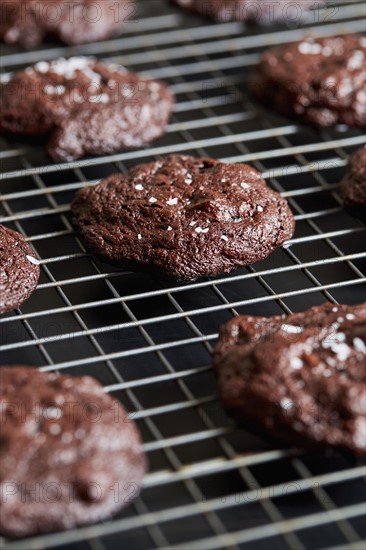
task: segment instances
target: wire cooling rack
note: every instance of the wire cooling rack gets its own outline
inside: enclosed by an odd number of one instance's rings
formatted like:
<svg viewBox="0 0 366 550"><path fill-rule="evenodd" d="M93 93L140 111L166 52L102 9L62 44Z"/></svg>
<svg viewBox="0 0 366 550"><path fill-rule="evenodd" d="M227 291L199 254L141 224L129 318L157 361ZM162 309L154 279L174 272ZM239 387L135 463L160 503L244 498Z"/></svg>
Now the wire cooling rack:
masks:
<svg viewBox="0 0 366 550"><path fill-rule="evenodd" d="M129 68L168 81L177 96L177 107L166 136L148 149L59 165L50 164L39 141L2 140L0 222L21 232L33 246L41 259L42 273L38 289L21 309L0 318L1 363L25 363L76 375L91 374L128 408L142 432L150 467L141 496L111 521L79 529L17 541L0 541L0 546L12 549L66 548L70 550L129 548L244 549L365 548L364 466L355 460L332 453L321 455L285 447L236 428L219 404L209 359L220 325L237 313L268 315L299 311L324 301L358 303L365 300L365 225L344 210L337 191L349 154L364 143L362 132L345 128L314 130L264 110L245 92L248 73L264 47L301 38L306 31L321 36L364 30L364 2L338 2L336 6L308 13L288 27L261 28L234 22L217 25L180 11L163 0L139 0L140 12L117 39L80 47L44 47L28 53L2 46L2 72L9 72L43 59L80 54L93 54L124 64ZM248 162L262 171L270 186L288 199L297 219L296 234L287 246L274 252L267 260L225 276L185 285L168 284L150 276L118 271L87 254L71 227L69 205L76 190L116 171L173 152L212 156L230 162Z"/></svg>

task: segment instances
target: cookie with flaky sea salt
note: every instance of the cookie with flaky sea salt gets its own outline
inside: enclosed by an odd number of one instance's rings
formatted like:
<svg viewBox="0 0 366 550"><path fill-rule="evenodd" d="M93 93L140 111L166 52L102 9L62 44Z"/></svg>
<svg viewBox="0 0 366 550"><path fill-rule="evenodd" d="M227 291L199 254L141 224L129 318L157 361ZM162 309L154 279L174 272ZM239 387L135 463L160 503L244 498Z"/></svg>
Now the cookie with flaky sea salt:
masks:
<svg viewBox="0 0 366 550"><path fill-rule="evenodd" d="M227 164L211 159L177 155L165 157L151 163L138 165L125 174L112 175L94 187L84 188L78 192L71 206L75 226L88 248L108 261L131 268L153 268L177 280L188 281L204 276L215 275L265 259L274 249L290 239L294 231L294 218L286 200L268 187L258 171L244 164Z"/></svg>
<svg viewBox="0 0 366 550"><path fill-rule="evenodd" d="M174 97L167 85L159 81L144 78L134 73L129 72L119 65L104 63L94 58L84 57L74 57L67 59L59 59L49 62L43 61L15 74L1 86L0 105L0 129L4 132L29 135L45 135L50 137L48 152L55 161L71 161L86 155L99 155L139 148L159 138L164 133L174 105Z"/></svg>
<svg viewBox="0 0 366 550"><path fill-rule="evenodd" d="M308 37L296 42L272 47L263 53L259 65L254 69L251 80L252 92L267 106L272 107L281 114L294 116L299 120L322 127L344 124L357 127L366 127L366 38L358 34L321 38Z"/></svg>
<svg viewBox="0 0 366 550"><path fill-rule="evenodd" d="M323 0L318 1L312 0L297 0L297 2L290 2L287 0L277 0L273 2L258 0L172 0L174 3L183 8L220 22L237 21L252 21L264 25L269 25L278 22L288 23L292 25L301 19L302 13L314 7L318 7L324 4Z"/></svg>
<svg viewBox="0 0 366 550"><path fill-rule="evenodd" d="M326 303L301 312L288 315L268 317L238 316L221 328L219 342L214 353L214 369L217 377L220 396L226 411L240 423L298 446L321 447L329 446L361 455L366 452L366 303L353 306Z"/></svg>
<svg viewBox="0 0 366 550"><path fill-rule="evenodd" d="M37 286L40 273L39 262L32 248L19 233L8 228L0 224L0 313L8 312L17 308L28 299Z"/></svg>
<svg viewBox="0 0 366 550"><path fill-rule="evenodd" d="M44 40L55 39L70 45L80 44L102 40L113 35L121 29L127 19L131 19L135 11L135 6L133 0L103 0L99 2L92 0L2 0L0 4L0 39L9 44L18 44L27 48L37 48Z"/></svg>
<svg viewBox="0 0 366 550"><path fill-rule="evenodd" d="M366 208L366 148L362 147L352 154L349 161L346 173L340 185L341 195L346 205L354 207Z"/></svg>
<svg viewBox="0 0 366 550"><path fill-rule="evenodd" d="M138 429L118 400L107 394L99 383L91 377L75 377L40 371L34 368L22 366L0 367L0 461L1 517L0 534L11 537L23 537L39 533L73 528L106 519L137 497L140 489L140 483L146 468L146 463Z"/></svg>

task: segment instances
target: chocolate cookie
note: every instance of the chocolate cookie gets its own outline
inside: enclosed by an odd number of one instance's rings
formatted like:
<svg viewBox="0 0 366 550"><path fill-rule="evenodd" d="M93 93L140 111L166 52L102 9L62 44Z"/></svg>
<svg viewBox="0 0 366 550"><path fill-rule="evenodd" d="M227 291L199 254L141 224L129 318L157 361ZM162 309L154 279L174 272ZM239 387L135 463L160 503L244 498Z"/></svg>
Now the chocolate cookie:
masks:
<svg viewBox="0 0 366 550"><path fill-rule="evenodd" d="M366 207L366 148L362 147L354 153L350 158L346 174L341 183L341 195L346 205Z"/></svg>
<svg viewBox="0 0 366 550"><path fill-rule="evenodd" d="M11 311L17 308L28 299L37 286L40 272L38 259L36 257L35 253L31 247L18 232L9 229L0 224L0 314Z"/></svg>
<svg viewBox="0 0 366 550"><path fill-rule="evenodd" d="M48 152L55 161L72 161L86 154L107 154L141 147L160 137L164 133L173 108L174 98L168 87L161 82L143 78L136 74L129 72L119 65L103 63L94 58L82 57L74 57L67 60L62 58L51 62L40 62L35 65L17 73L2 87L0 99L0 129L7 132L31 135L51 135Z"/></svg>
<svg viewBox="0 0 366 550"><path fill-rule="evenodd" d="M257 171L245 164L225 164L216 160L183 156L169 156L152 163L137 166L125 174L112 175L94 187L85 188L79 191L71 206L76 227L89 249L101 255L105 260L132 268L137 267L157 268L165 274L179 280L193 280L198 277L219 274L264 259L277 247L292 236L294 229L294 219L287 203L279 194L269 189Z"/></svg>
<svg viewBox="0 0 366 550"><path fill-rule="evenodd" d="M126 20L133 16L135 3L131 0L104 0L100 1L90 0L5 0L0 3L0 39L10 44L19 44L27 48L33 48L38 46L46 39L56 39L71 45L97 41L104 39L116 33L123 25Z"/></svg>
<svg viewBox="0 0 366 550"><path fill-rule="evenodd" d="M218 380L220 396L228 413L241 423L251 423L274 436L301 446L331 446L360 454L366 453L366 371L365 367L366 339L366 303L355 306L335 306L329 302L301 313L284 316L265 317L240 316L232 320L221 329L219 342L214 352L214 367Z"/></svg>
<svg viewBox="0 0 366 550"><path fill-rule="evenodd" d="M320 6L325 3L323 1L299 0L295 3L287 0L278 0L271 2L260 0L171 0L176 4L190 11L192 11L220 22L237 21L255 21L263 25L268 25L279 21L293 23L301 19L303 12L308 10L315 6Z"/></svg>
<svg viewBox="0 0 366 550"><path fill-rule="evenodd" d="M286 115L294 115L300 120L322 127L331 126L341 123L362 128L366 125L366 72L365 67L366 39L359 34L322 38L307 38L302 41L270 48L262 55L260 63L254 70L251 83L252 92L267 105Z"/></svg>
<svg viewBox="0 0 366 550"><path fill-rule="evenodd" d="M126 505L138 495L140 482L145 470L145 461L137 429L119 402L105 393L97 381L89 377L76 377L41 372L34 368L17 366L0 368L0 419L1 423L0 476L2 490L1 501L1 534L6 536L21 537L38 533L66 529L102 520Z"/></svg>

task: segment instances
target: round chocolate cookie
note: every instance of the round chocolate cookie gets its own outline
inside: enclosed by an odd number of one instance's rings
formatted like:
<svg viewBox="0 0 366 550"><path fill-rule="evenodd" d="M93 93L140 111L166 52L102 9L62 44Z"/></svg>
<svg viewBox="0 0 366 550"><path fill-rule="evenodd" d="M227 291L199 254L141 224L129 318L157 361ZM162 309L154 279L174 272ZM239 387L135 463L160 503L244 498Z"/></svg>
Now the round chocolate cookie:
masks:
<svg viewBox="0 0 366 550"><path fill-rule="evenodd" d="M134 15L134 0L104 0L97 2L93 0L6 0L0 2L0 39L9 44L19 44L27 48L33 48L38 46L46 39L56 39L71 45L93 42L104 39L116 33L123 25L126 20Z"/></svg>
<svg viewBox="0 0 366 550"><path fill-rule="evenodd" d="M342 36L323 38L307 38L302 41L273 47L268 50L262 55L260 63L254 70L251 81L251 87L254 94L267 105L272 107L282 114L295 116L300 120L322 127L332 126L340 123L363 128L366 124L366 73L365 66L366 40L362 35L354 34Z"/></svg>
<svg viewBox="0 0 366 550"><path fill-rule="evenodd" d="M1 444L0 448L1 514L0 534L12 537L22 537L38 533L66 529L102 520L126 505L138 495L141 481L146 466L138 431L119 402L107 394L96 380L89 377L76 377L41 372L32 367L10 366L0 368L0 400Z"/></svg>
<svg viewBox="0 0 366 550"><path fill-rule="evenodd" d="M39 262L35 255L35 253L31 247L18 232L11 230L0 224L0 314L11 311L19 307L22 303L26 301L35 289L37 285L40 273Z"/></svg>
<svg viewBox="0 0 366 550"><path fill-rule="evenodd" d="M359 454L366 454L366 371L365 367L366 341L366 303L355 306L326 304L302 312L284 316L264 317L242 316L237 317L221 328L219 341L214 354L214 368L217 375L220 397L229 414L241 423L263 429L271 435L300 446L331 446Z"/></svg>
<svg viewBox="0 0 366 550"><path fill-rule="evenodd" d="M341 195L346 205L360 207L366 207L366 148L362 147L351 155L346 174L341 183Z"/></svg>
<svg viewBox="0 0 366 550"><path fill-rule="evenodd" d="M163 273L178 280L186 281L230 271L236 267L246 265L264 259L277 247L292 236L294 229L294 219L286 200L277 193L269 189L257 171L245 164L225 164L216 160L183 156L169 156L152 163L137 166L125 174L112 175L94 187L84 188L78 192L71 206L74 224L85 242L88 249L99 254L106 260L128 268L141 267L157 268Z"/></svg>
<svg viewBox="0 0 366 550"><path fill-rule="evenodd" d="M40 62L35 65L17 73L2 87L0 99L0 129L6 132L30 135L50 135L49 153L55 161L71 161L87 154L107 154L141 147L160 137L164 133L174 105L174 98L168 87L160 81L150 80L129 72L120 65L104 63L90 57L74 57L66 60L62 58L51 62Z"/></svg>
<svg viewBox="0 0 366 550"><path fill-rule="evenodd" d="M287 22L293 25L301 19L302 13L316 6L318 7L324 4L324 1L308 0L297 0L297 2L290 2L287 0L265 1L261 0L171 0L177 5L188 10L213 19L220 22L237 21L254 21L264 25L269 25L278 21Z"/></svg>

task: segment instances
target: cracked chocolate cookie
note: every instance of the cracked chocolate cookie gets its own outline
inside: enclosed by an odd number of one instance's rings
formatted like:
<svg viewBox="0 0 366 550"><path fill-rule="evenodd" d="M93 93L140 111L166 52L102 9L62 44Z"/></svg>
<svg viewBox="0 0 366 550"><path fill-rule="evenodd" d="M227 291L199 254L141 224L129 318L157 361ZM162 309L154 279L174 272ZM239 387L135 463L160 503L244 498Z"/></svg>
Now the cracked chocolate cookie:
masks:
<svg viewBox="0 0 366 550"><path fill-rule="evenodd" d="M341 195L346 205L357 207L366 207L366 148L362 147L350 156L346 174L341 183Z"/></svg>
<svg viewBox="0 0 366 550"><path fill-rule="evenodd" d="M111 36L119 31L126 20L133 16L135 9L133 0L43 0L39 1L31 0L5 0L0 3L0 39L9 44L17 44L30 49L39 46L44 40L55 39L70 45L80 44L102 40Z"/></svg>
<svg viewBox="0 0 366 550"><path fill-rule="evenodd" d="M264 317L240 316L234 319L221 328L219 342L214 353L214 369L217 377L220 396L226 410L240 423L258 427L271 435L300 446L330 446L359 454L366 454L366 371L365 367L366 341L366 303L355 306L325 304L306 311L285 316Z"/></svg>
<svg viewBox="0 0 366 550"><path fill-rule="evenodd" d="M119 402L106 393L97 381L89 377L74 377L43 372L31 367L12 366L0 368L0 400L1 444L0 448L1 514L0 534L11 537L22 537L38 533L67 529L105 519L137 497L146 466L139 434L135 425Z"/></svg>
<svg viewBox="0 0 366 550"><path fill-rule="evenodd" d="M291 23L292 25L301 19L302 13L314 7L323 5L324 1L299 0L295 3L287 0L279 0L271 2L260 0L171 0L177 5L188 10L210 18L220 22L237 21L254 21L264 25L269 25L278 21Z"/></svg>
<svg viewBox="0 0 366 550"><path fill-rule="evenodd" d="M366 38L357 34L323 38L307 38L302 41L273 47L268 50L262 55L260 63L254 70L251 80L251 87L254 94L264 103L282 114L296 116L299 120L323 127L344 124L357 127L366 127L366 72L365 68Z"/></svg>
<svg viewBox="0 0 366 550"><path fill-rule="evenodd" d="M49 62L40 62L35 65L17 73L1 86L0 105L0 129L5 132L29 135L50 135L48 152L55 161L71 161L88 154L92 155L109 154L121 151L139 148L157 139L164 133L174 105L174 97L168 87L160 81L150 80L128 71L119 65L101 62L94 58L84 57L75 57L68 59L60 59Z"/></svg>
<svg viewBox="0 0 366 550"><path fill-rule="evenodd" d="M36 257L35 253L31 247L18 232L11 230L0 224L0 314L11 311L17 308L28 299L37 286L40 272L38 259Z"/></svg>
<svg viewBox="0 0 366 550"><path fill-rule="evenodd" d="M208 158L195 158L187 156L168 156L154 162L137 166L125 174L112 175L94 187L84 188L78 192L71 206L75 226L89 249L108 261L131 268L146 267L159 269L163 273L178 280L186 281L230 271L236 267L253 263L263 259L292 236L294 229L294 219L286 200L267 187L259 172L245 164L227 164Z"/></svg>

